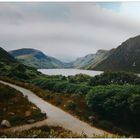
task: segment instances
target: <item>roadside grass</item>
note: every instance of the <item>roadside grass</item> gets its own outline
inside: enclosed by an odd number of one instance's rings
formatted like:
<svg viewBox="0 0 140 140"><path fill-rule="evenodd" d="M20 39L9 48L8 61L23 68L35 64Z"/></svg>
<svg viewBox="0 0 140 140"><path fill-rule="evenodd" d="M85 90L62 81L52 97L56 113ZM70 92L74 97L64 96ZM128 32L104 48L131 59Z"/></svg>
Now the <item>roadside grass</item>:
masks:
<svg viewBox="0 0 140 140"><path fill-rule="evenodd" d="M55 126L44 126L37 128L33 128L29 130L26 130L21 132L17 132L11 133L12 132L5 133L0 132L0 138L87 138L87 134L86 136L84 133L80 135L76 133L73 133L70 131L58 126L54 127ZM102 135L94 135L90 138L108 138L110 137L106 134ZM124 136L114 135L112 135L112 138L125 138Z"/></svg>
<svg viewBox="0 0 140 140"><path fill-rule="evenodd" d="M13 81L13 80L6 77L0 77L0 79L6 81L20 86L26 88L30 90L43 99L56 106L57 106L67 112L68 112L74 116L80 119L81 120L86 122L92 126L99 128L99 129L102 128L102 129L111 133L114 133L114 136L121 137L122 137L125 135L127 137L132 137L133 132L129 131L125 131L121 128L116 126L113 124L111 128L107 126L104 127L104 123L102 126L101 123L107 120L102 120L102 118L97 114L93 113L89 107L88 107L85 99L85 95L79 94L66 94L56 93L48 90L44 90L38 87L28 83L25 83L17 81ZM70 102L74 103L75 105L74 104L75 108L67 107ZM93 116L95 119L92 121L88 118L91 116ZM109 124L112 122L106 122Z"/></svg>
<svg viewBox="0 0 140 140"><path fill-rule="evenodd" d="M28 101L29 100L25 97L18 91L6 85L0 83L0 123L3 120L8 120L11 124L12 126L21 125L27 123L27 121L33 119L34 121L38 121L43 119L45 118L45 114L41 113L40 109L35 106L35 105Z"/></svg>

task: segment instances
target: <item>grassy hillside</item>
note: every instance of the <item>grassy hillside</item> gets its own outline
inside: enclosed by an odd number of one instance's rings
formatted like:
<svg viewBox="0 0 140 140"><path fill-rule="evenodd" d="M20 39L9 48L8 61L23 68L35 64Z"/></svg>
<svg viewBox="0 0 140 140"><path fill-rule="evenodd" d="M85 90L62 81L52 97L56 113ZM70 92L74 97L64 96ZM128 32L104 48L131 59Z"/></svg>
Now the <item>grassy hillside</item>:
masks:
<svg viewBox="0 0 140 140"><path fill-rule="evenodd" d="M13 63L17 61L10 55L9 54L9 53L4 50L4 49L0 47L0 61L1 59L0 63L2 61L6 63L10 62L8 63L12 62L10 63Z"/></svg>
<svg viewBox="0 0 140 140"><path fill-rule="evenodd" d="M56 58L45 55L44 53L38 50L28 48L25 48L21 49L15 50L8 52L20 62L28 66L29 66L33 67L37 69L54 68L61 68L63 67L63 63L57 59Z"/></svg>
<svg viewBox="0 0 140 140"><path fill-rule="evenodd" d="M0 123L3 120L8 120L11 124L12 126L25 124L26 123L31 119L35 119L33 120L36 121L41 120L45 118L45 114L42 114L40 110L33 104L29 102L27 98L23 97L22 93L6 85L0 84Z"/></svg>
<svg viewBox="0 0 140 140"><path fill-rule="evenodd" d="M37 77L42 74L39 73L41 72L39 72L35 69L24 65L20 63L13 57L3 49L1 47L0 52L0 74L1 76L5 76L9 77L13 79L24 81L32 79Z"/></svg>
<svg viewBox="0 0 140 140"><path fill-rule="evenodd" d="M107 58L102 61L97 65L95 67L93 66L89 68L91 69L107 71L121 71L119 70L135 72L140 73L140 42L140 36L136 36L136 37L131 38L122 43L120 46L115 49L114 50Z"/></svg>

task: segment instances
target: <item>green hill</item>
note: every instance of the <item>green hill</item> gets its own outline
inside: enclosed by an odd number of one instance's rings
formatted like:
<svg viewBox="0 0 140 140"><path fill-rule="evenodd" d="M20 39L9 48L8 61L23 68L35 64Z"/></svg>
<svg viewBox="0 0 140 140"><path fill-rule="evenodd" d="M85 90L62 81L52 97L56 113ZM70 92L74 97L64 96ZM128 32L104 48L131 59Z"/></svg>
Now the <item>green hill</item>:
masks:
<svg viewBox="0 0 140 140"><path fill-rule="evenodd" d="M55 68L61 68L63 67L63 63L57 59L56 58L45 55L44 53L38 50L34 49L27 48L23 48L23 49L14 50L9 52L10 54L22 63L28 66L29 66L39 69Z"/></svg>
<svg viewBox="0 0 140 140"><path fill-rule="evenodd" d="M40 75L40 72L38 72L33 68L26 66L20 63L13 57L7 52L4 49L0 48L0 74L1 76L5 76L15 79L24 81L25 80L29 80L36 77Z"/></svg>

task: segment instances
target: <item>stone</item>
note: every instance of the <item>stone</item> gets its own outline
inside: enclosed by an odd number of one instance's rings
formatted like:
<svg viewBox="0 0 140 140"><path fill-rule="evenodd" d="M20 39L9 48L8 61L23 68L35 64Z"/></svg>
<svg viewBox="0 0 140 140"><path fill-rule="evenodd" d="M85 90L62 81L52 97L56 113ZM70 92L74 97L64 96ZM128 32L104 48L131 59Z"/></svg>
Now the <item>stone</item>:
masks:
<svg viewBox="0 0 140 140"><path fill-rule="evenodd" d="M33 106L32 109L34 110L38 109L37 108Z"/></svg>
<svg viewBox="0 0 140 140"><path fill-rule="evenodd" d="M7 127L7 128L11 127L11 125L9 121L7 120L2 120L1 125L1 127Z"/></svg>
<svg viewBox="0 0 140 140"><path fill-rule="evenodd" d="M37 135L35 134L31 137L33 138L37 138Z"/></svg>
<svg viewBox="0 0 140 140"><path fill-rule="evenodd" d="M7 109L5 108L3 108L3 110L5 113Z"/></svg>
<svg viewBox="0 0 140 140"><path fill-rule="evenodd" d="M96 120L95 119L95 117L93 116L89 116L89 120L92 121Z"/></svg>
<svg viewBox="0 0 140 140"><path fill-rule="evenodd" d="M15 113L13 112L9 112L8 115L15 115Z"/></svg>
<svg viewBox="0 0 140 140"><path fill-rule="evenodd" d="M26 122L28 123L34 123L36 121L33 119L31 119Z"/></svg>

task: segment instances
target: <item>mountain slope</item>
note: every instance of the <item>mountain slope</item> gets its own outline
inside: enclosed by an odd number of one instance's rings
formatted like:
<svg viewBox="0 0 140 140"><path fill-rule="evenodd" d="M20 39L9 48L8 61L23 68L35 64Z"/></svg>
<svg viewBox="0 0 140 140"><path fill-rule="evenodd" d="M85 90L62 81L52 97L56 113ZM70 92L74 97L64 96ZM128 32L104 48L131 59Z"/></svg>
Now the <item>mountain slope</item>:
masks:
<svg viewBox="0 0 140 140"><path fill-rule="evenodd" d="M107 58L102 61L97 65L89 68L92 69L96 70L113 71L118 71L123 70L135 72L140 72L140 36L136 36L136 37L128 39L127 41L123 42L120 46L113 50Z"/></svg>
<svg viewBox="0 0 140 140"><path fill-rule="evenodd" d="M95 54L89 54L84 57L77 58L73 63L73 67L77 68L81 68L84 67L89 64L91 60L95 57Z"/></svg>
<svg viewBox="0 0 140 140"><path fill-rule="evenodd" d="M35 69L24 65L19 62L12 56L2 48L0 48L0 76L6 76L14 79L23 81L25 80L29 80L36 77L40 75L40 72L36 71Z"/></svg>
<svg viewBox="0 0 140 140"><path fill-rule="evenodd" d="M73 63L73 67L87 69L91 66L95 66L96 65L108 56L108 54L109 54L107 50L98 50L96 54L91 54L87 55L84 57L79 58L74 61Z"/></svg>
<svg viewBox="0 0 140 140"><path fill-rule="evenodd" d="M17 60L13 57L7 52L2 48L0 46L0 69L1 75L3 73L7 73L7 70L14 65L18 64Z"/></svg>
<svg viewBox="0 0 140 140"><path fill-rule="evenodd" d="M8 52L22 63L28 66L30 66L38 69L53 68L61 68L63 67L63 63L57 59L53 57L47 56L43 53L41 51L34 49L25 48L21 49L15 50Z"/></svg>
<svg viewBox="0 0 140 140"><path fill-rule="evenodd" d="M11 63L9 62L13 63L17 61L14 59L15 58L10 55L9 54L9 53L4 50L4 49L0 47L0 63L5 62L9 63L7 62Z"/></svg>

